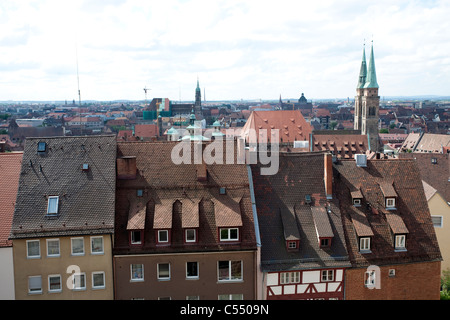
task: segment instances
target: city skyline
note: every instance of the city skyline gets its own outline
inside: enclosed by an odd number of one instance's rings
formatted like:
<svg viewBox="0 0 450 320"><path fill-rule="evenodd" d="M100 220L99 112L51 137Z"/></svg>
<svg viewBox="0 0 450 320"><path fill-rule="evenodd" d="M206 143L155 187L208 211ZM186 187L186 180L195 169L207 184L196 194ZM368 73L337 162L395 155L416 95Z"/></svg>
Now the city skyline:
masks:
<svg viewBox="0 0 450 320"><path fill-rule="evenodd" d="M357 1L322 1L318 3L291 1L279 1L275 5L267 1L189 1L175 0L153 3L140 3L134 0L80 1L63 2L51 0L18 2L7 0L0 3L0 69L2 73L0 101L55 100L78 101L77 64L81 100L145 100L144 88L149 88L147 98L167 97L173 101L194 99L197 77L200 84L202 99L211 100L272 100L299 97L303 91L308 99L354 98L364 42L368 56L372 39L381 96L449 95L450 79L447 75L450 71L450 36L446 32L450 27L448 19L450 4L445 1L373 1L361 3Z"/></svg>

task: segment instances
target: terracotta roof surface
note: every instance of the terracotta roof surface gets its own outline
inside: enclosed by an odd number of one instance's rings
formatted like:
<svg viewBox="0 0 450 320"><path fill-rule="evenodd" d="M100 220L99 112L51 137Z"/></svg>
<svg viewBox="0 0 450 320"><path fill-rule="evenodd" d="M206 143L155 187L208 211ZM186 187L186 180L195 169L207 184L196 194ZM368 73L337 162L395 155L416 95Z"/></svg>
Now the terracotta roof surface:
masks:
<svg viewBox="0 0 450 320"><path fill-rule="evenodd" d="M87 136L79 137L28 138L25 144L17 200L11 233L11 238L22 238L103 233L112 233L114 224L115 161L116 145L115 136ZM58 196L57 214L47 214L48 200L49 196ZM45 147L43 152L38 152L39 143L45 143ZM82 169L84 164L88 166L87 170Z"/></svg>
<svg viewBox="0 0 450 320"><path fill-rule="evenodd" d="M322 151L329 150L340 159L353 159L355 154L361 154L366 152L369 148L368 139L367 135L349 134L312 134L312 151Z"/></svg>
<svg viewBox="0 0 450 320"><path fill-rule="evenodd" d="M136 157L136 174L134 179L117 179L115 235L115 249L116 254L139 253L163 253L232 250L256 250L256 240L249 186L247 166L243 164L225 164L194 164L193 149L190 157L191 163L175 164L172 160L172 151L183 142L118 142L117 158ZM143 189L142 201L146 202L145 225L142 230L144 242L140 247L130 246L127 229L129 204L136 196L136 189ZM220 242L218 227L239 227L239 241ZM171 238L169 244L162 246L156 244L155 229L169 229ZM197 242L186 244L184 228L196 228L198 233ZM204 167L206 174L205 179L199 179L199 166ZM196 143L184 142L193 147ZM235 161L237 153L234 147Z"/></svg>
<svg viewBox="0 0 450 320"><path fill-rule="evenodd" d="M396 160L367 160L367 167L358 167L354 160L343 160L333 164L336 171L334 187L340 204L350 258L353 266L360 267L371 265L384 265L388 264L433 261L441 260L440 251L432 222L419 171L414 160ZM397 197L395 209L385 207L384 197L380 187L384 182L394 186ZM395 250L395 234L407 234L406 249L399 252ZM359 252L359 236L371 236L370 252L364 253ZM350 192L361 187L363 199L360 207L353 207ZM392 195L392 190L388 192Z"/></svg>
<svg viewBox="0 0 450 320"><path fill-rule="evenodd" d="M0 248L12 246L12 241L8 240L10 234L16 199L23 154L22 152L17 152L13 153L0 153Z"/></svg>
<svg viewBox="0 0 450 320"><path fill-rule="evenodd" d="M254 129L259 137L260 129L265 129L270 140L272 129L278 129L280 141L284 143L298 141L309 140L309 136L312 131L311 125L306 121L299 110L279 110L275 111L253 111L247 120L242 131L244 136L248 134L248 129Z"/></svg>
<svg viewBox="0 0 450 320"><path fill-rule="evenodd" d="M350 266L348 258L340 210L334 200L327 200L325 192L324 175L324 153L280 153L278 174L272 175L260 175L260 165L252 165L253 179L255 198L261 237L261 261L262 269L266 271L272 271L319 268L337 266ZM333 235L330 248L320 248L316 226L318 226L321 233L328 236ZM297 251L288 250L286 246L286 240L299 240L299 247ZM311 196L311 202L307 201L306 195Z"/></svg>

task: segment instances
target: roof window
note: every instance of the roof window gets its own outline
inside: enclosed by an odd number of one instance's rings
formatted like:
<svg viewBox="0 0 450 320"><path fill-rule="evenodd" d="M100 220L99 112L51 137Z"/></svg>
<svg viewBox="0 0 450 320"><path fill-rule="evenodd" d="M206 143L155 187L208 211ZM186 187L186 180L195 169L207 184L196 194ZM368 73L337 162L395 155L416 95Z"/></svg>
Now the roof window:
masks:
<svg viewBox="0 0 450 320"><path fill-rule="evenodd" d="M42 153L47 151L47 143L45 142L38 142L37 151L37 152Z"/></svg>

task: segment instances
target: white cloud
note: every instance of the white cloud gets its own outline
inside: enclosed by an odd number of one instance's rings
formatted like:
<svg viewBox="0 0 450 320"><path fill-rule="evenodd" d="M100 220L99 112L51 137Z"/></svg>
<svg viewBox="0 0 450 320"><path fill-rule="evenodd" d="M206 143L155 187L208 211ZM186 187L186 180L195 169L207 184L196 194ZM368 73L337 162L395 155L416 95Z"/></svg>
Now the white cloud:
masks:
<svg viewBox="0 0 450 320"><path fill-rule="evenodd" d="M364 38L368 55L372 36L374 41L377 72L381 95L448 94L450 65L448 54L450 47L449 23L450 5L447 1L377 1L337 0L315 1L281 0L277 1L257 0L238 1L182 0L149 1L129 0L88 1L32 0L24 1L3 0L0 4L0 66L2 74L1 85L8 90L0 90L0 100L16 99L69 100L77 98L75 50L77 46L82 99L144 99L143 86L151 87L150 96L193 100L197 76L209 99L261 98L265 99L298 98L302 91L309 98L354 97Z"/></svg>

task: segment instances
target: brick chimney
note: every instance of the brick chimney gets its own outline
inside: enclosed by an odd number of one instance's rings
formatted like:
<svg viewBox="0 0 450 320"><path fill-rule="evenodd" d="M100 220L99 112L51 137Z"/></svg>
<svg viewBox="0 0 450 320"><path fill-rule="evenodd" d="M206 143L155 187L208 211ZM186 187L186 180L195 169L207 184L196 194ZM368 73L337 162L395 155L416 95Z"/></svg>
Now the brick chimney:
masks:
<svg viewBox="0 0 450 320"><path fill-rule="evenodd" d="M136 177L137 170L136 161L136 157L134 156L127 156L123 157L117 158L117 178L120 179L135 179Z"/></svg>
<svg viewBox="0 0 450 320"><path fill-rule="evenodd" d="M332 157L331 153L325 153L324 156L324 175L325 191L327 199L332 199L332 182L333 174Z"/></svg>

